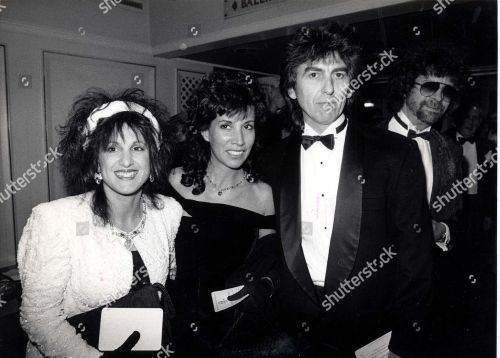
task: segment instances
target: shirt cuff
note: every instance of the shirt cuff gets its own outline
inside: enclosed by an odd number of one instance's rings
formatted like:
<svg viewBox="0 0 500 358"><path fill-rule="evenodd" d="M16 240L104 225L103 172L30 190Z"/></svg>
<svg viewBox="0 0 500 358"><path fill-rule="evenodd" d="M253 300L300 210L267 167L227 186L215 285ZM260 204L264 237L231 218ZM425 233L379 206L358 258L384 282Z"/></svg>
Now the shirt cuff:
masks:
<svg viewBox="0 0 500 358"><path fill-rule="evenodd" d="M445 233L442 238L435 242L438 247L443 251L445 252L449 251L449 244L451 240L450 235L450 230L448 226L448 225L443 222L439 222L445 227Z"/></svg>

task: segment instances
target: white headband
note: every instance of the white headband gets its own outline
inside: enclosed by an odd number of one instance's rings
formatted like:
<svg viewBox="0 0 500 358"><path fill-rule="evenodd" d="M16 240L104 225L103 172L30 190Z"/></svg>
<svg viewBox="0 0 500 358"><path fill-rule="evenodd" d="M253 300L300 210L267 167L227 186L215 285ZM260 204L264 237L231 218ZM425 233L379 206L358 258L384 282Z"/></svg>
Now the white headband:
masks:
<svg viewBox="0 0 500 358"><path fill-rule="evenodd" d="M156 143L159 149L159 144L158 135L160 131L159 123L149 110L138 104L133 102L128 103L123 101L115 101L106 103L97 108L93 110L89 117L88 116L87 121L86 136L90 135L96 128L99 120L103 118L107 118L117 113L124 112L128 112L132 111L141 114L149 119L156 132L155 139ZM84 148L85 148L89 141L85 141Z"/></svg>

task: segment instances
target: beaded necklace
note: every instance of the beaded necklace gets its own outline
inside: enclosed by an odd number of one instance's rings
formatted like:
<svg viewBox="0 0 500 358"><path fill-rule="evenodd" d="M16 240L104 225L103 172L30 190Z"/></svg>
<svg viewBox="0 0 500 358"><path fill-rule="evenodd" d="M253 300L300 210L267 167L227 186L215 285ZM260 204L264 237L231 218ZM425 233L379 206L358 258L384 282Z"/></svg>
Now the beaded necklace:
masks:
<svg viewBox="0 0 500 358"><path fill-rule="evenodd" d="M245 174L243 177L239 182L231 186L224 188L219 189L216 184L212 181L210 177L207 172L206 176L208 180L214 187L218 192L217 193L220 197L226 191L228 191L234 189L239 186L243 183L245 179Z"/></svg>
<svg viewBox="0 0 500 358"><path fill-rule="evenodd" d="M142 200L142 216L140 221L136 227L132 231L128 232L124 232L124 231L117 228L112 224L110 223L113 235L117 236L123 240L124 240L124 245L127 250L131 251L134 245L133 243L133 239L142 232L145 226L146 218L146 204L144 200Z"/></svg>

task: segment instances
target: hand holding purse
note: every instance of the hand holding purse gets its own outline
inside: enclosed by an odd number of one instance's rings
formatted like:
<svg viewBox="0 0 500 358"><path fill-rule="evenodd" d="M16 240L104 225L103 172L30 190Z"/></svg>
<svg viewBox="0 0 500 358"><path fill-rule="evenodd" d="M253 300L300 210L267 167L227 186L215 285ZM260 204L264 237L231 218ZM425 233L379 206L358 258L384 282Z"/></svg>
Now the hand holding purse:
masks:
<svg viewBox="0 0 500 358"><path fill-rule="evenodd" d="M106 352L100 357L103 358L123 358L132 352L132 348L136 345L140 338L140 333L136 331L134 331L126 340L120 347L113 351L107 352Z"/></svg>
<svg viewBox="0 0 500 358"><path fill-rule="evenodd" d="M161 308L163 311L163 326L162 345L165 346L172 341L172 333L170 321L175 315L175 311L169 294L165 287L159 283L144 285L137 289L133 290L123 297L115 301L108 304L72 317L66 320L77 329L77 331L87 343L97 349L99 341L100 326L102 309L105 307L124 308Z"/></svg>

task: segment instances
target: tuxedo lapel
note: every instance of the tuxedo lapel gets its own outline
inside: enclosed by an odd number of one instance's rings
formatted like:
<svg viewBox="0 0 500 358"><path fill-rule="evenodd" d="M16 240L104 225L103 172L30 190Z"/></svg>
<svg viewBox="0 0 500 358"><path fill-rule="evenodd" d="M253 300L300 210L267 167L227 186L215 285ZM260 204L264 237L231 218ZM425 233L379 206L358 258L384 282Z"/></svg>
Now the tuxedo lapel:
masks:
<svg viewBox="0 0 500 358"><path fill-rule="evenodd" d="M359 243L362 207L363 176L362 157L363 148L362 137L351 120L347 129L346 138L344 148L336 204L334 223L331 237L325 283L325 292L328 293L334 292L339 286L342 281L348 278L353 268Z"/></svg>
<svg viewBox="0 0 500 358"><path fill-rule="evenodd" d="M434 202L438 196L444 196L452 188L455 181L460 179L462 170L461 164L462 160L462 148L456 143L442 136L438 131L431 129L429 141L431 150L433 173L433 182L430 203ZM452 200L439 211L435 210L431 204L430 206L431 215L433 219L439 221L447 220L461 208L461 199L459 196L456 200Z"/></svg>
<svg viewBox="0 0 500 358"><path fill-rule="evenodd" d="M289 270L300 285L313 300L317 301L316 293L308 270L301 244L302 240L301 232L300 175L300 136L297 136L291 139L288 146L285 150L281 175L281 183L279 207L281 238L285 259Z"/></svg>
<svg viewBox="0 0 500 358"><path fill-rule="evenodd" d="M431 129L431 135L429 140L429 144L431 149L432 162L433 174L433 185L432 185L430 201L431 203L435 201L435 197L439 194L440 190L443 186L442 180L443 178L441 174L439 169L440 167L440 163L443 159L440 154L440 150L439 146L440 144L437 139L435 133L433 133L433 129ZM432 211L433 209L429 209Z"/></svg>

